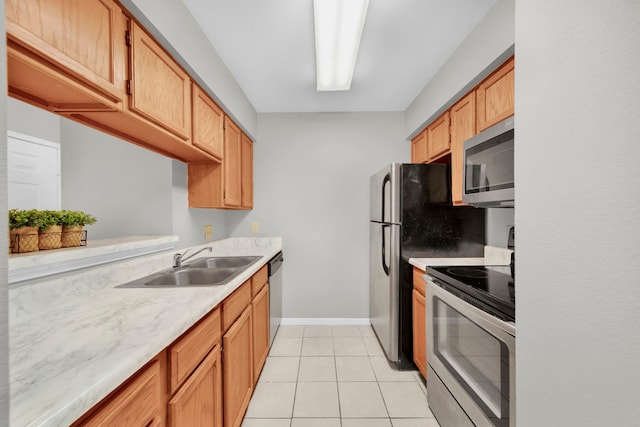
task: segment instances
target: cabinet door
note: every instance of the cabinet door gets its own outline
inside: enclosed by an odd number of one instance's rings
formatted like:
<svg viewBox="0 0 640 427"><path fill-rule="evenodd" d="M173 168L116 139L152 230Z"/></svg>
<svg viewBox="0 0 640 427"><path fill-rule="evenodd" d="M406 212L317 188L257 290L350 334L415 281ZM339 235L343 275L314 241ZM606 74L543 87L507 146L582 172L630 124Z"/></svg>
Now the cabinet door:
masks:
<svg viewBox="0 0 640 427"><path fill-rule="evenodd" d="M427 362L426 355L426 323L425 296L421 295L415 288L413 291L413 359L424 378L426 378L426 366Z"/></svg>
<svg viewBox="0 0 640 427"><path fill-rule="evenodd" d="M252 340L252 323L251 306L248 306L240 317L223 336L223 367L224 427L240 427L253 391L253 363Z"/></svg>
<svg viewBox="0 0 640 427"><path fill-rule="evenodd" d="M411 163L426 163L428 159L427 144L427 134L425 130L412 139L411 144Z"/></svg>
<svg viewBox="0 0 640 427"><path fill-rule="evenodd" d="M194 145L209 153L219 159L223 159L224 139L224 112L203 90L194 83L192 86L193 112L193 123L192 136Z"/></svg>
<svg viewBox="0 0 640 427"><path fill-rule="evenodd" d="M504 119L514 114L514 58L512 57L486 79L478 85L476 92L477 102L477 130L480 132Z"/></svg>
<svg viewBox="0 0 640 427"><path fill-rule="evenodd" d="M19 98L55 111L86 109L105 110L89 92L94 92L114 103L120 103L125 95L123 87L125 62L124 16L117 4L111 0L7 0L5 4L7 37L10 43L8 63L9 79L9 92Z"/></svg>
<svg viewBox="0 0 640 427"><path fill-rule="evenodd" d="M173 427L222 427L222 384L220 347L216 346L208 355L170 401L168 405L168 426Z"/></svg>
<svg viewBox="0 0 640 427"><path fill-rule="evenodd" d="M462 202L462 197L464 178L463 157L464 141L476 134L476 109L475 92L471 92L455 104L450 110L451 122L451 165L452 201L454 205L464 205Z"/></svg>
<svg viewBox="0 0 640 427"><path fill-rule="evenodd" d="M159 360L155 360L145 368L119 390L99 409L89 417L79 423L73 425L73 427L104 427L121 426L140 427L159 426L164 425L163 413L166 400L163 400L163 391L161 375L163 374Z"/></svg>
<svg viewBox="0 0 640 427"><path fill-rule="evenodd" d="M426 129L427 139L427 144L428 160L432 161L437 159L450 152L450 122L449 111L447 111L431 123Z"/></svg>
<svg viewBox="0 0 640 427"><path fill-rule="evenodd" d="M225 139L224 162L224 204L233 207L240 207L242 200L242 194L241 181L242 177L241 170L241 132L238 126L232 120L225 116Z"/></svg>
<svg viewBox="0 0 640 427"><path fill-rule="evenodd" d="M129 84L130 104L130 110L158 125L186 141L190 139L191 127L191 84L188 74L143 30L134 22L130 20L130 80Z"/></svg>
<svg viewBox="0 0 640 427"><path fill-rule="evenodd" d="M255 296L252 302L253 330L253 349L254 355L253 359L254 381L254 385L257 383L259 375L266 360L269 350L269 340L270 336L269 331L270 320L269 315L269 285L263 287L261 291Z"/></svg>
<svg viewBox="0 0 640 427"><path fill-rule="evenodd" d="M168 348L169 376L169 390L173 394L178 388L191 374L215 345L219 342L221 331L221 310L217 308L208 314L180 337Z"/></svg>
<svg viewBox="0 0 640 427"><path fill-rule="evenodd" d="M253 144L250 138L243 133L242 132L241 165L241 172L242 176L241 183L241 187L242 199L241 204L243 208L251 209L253 206Z"/></svg>

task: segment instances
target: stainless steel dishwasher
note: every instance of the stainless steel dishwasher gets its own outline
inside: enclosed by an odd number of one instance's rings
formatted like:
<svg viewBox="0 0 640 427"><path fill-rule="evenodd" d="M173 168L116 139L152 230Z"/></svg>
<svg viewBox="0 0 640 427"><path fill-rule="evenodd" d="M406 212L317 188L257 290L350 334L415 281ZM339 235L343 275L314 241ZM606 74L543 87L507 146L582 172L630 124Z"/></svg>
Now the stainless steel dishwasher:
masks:
<svg viewBox="0 0 640 427"><path fill-rule="evenodd" d="M270 331L270 343L272 344L281 321L282 315L282 276L283 272L282 265L284 260L282 252L278 252L268 263L269 289Z"/></svg>

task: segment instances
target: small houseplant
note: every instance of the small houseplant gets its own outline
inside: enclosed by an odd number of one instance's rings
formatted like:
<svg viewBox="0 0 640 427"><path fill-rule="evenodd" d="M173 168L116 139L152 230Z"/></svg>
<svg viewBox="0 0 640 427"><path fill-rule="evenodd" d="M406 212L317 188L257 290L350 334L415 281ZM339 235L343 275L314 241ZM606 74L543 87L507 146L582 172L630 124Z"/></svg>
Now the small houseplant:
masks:
<svg viewBox="0 0 640 427"><path fill-rule="evenodd" d="M38 210L28 210L12 209L8 211L9 229L10 229L9 240L9 246L10 252L15 253L38 251L39 247L38 231L39 227Z"/></svg>
<svg viewBox="0 0 640 427"><path fill-rule="evenodd" d="M36 215L36 222L39 228L39 250L56 249L62 247L61 237L62 233L62 226L60 222L61 216L61 212L52 210L39 210Z"/></svg>
<svg viewBox="0 0 640 427"><path fill-rule="evenodd" d="M60 212L60 217L59 221L62 226L62 247L71 247L80 246L82 239L84 226L93 224L97 221L95 217L82 211L64 210Z"/></svg>

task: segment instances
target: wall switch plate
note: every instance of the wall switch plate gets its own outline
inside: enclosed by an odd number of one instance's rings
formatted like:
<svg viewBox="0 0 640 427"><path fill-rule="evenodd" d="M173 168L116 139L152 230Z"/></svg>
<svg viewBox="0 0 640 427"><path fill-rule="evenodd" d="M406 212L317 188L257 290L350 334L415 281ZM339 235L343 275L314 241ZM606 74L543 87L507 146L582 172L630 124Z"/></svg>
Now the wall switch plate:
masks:
<svg viewBox="0 0 640 427"><path fill-rule="evenodd" d="M255 223L251 223L251 230L252 234L256 234L259 233L259 224L254 222Z"/></svg>
<svg viewBox="0 0 640 427"><path fill-rule="evenodd" d="M205 239L211 239L213 236L213 232L212 225L205 225L204 230Z"/></svg>

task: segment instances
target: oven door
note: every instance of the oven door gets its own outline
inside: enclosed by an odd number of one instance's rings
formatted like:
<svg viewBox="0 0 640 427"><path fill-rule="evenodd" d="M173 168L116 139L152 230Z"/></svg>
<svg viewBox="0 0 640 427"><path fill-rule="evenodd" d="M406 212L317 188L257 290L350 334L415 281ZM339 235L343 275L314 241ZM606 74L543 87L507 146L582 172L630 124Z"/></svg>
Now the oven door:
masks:
<svg viewBox="0 0 640 427"><path fill-rule="evenodd" d="M427 362L452 395L448 403L454 405L453 398L476 426L515 427L515 325L510 322L505 322L479 309L439 286L434 281L430 276L426 276L426 284ZM431 408L442 426L446 427L447 408ZM438 401L444 401L440 395Z"/></svg>

